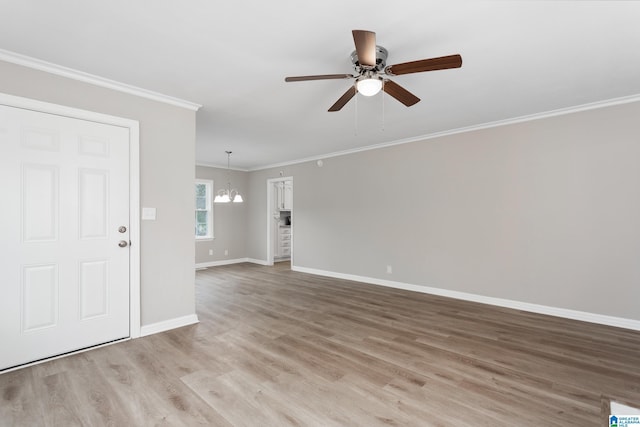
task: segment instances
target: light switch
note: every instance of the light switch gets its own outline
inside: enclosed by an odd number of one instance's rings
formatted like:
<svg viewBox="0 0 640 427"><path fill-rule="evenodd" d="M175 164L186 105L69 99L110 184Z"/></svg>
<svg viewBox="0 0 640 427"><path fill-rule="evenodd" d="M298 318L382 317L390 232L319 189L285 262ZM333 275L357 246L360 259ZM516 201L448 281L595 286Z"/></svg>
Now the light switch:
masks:
<svg viewBox="0 0 640 427"><path fill-rule="evenodd" d="M156 208L152 208L144 207L142 209L142 220L156 220Z"/></svg>

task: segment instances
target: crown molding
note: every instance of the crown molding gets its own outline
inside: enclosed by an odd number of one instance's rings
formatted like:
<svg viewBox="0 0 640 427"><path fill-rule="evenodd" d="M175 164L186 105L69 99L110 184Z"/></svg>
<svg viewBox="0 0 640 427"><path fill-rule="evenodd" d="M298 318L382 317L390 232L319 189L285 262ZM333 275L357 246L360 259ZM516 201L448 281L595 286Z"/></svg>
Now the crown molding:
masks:
<svg viewBox="0 0 640 427"><path fill-rule="evenodd" d="M640 102L640 94L616 98L538 113L475 125L402 139L345 150L279 163L256 167L248 170L250 172L282 167L352 154L360 152L372 150L448 136L457 134L470 132L537 120L585 111L603 108L636 102Z"/></svg>
<svg viewBox="0 0 640 427"><path fill-rule="evenodd" d="M133 95L152 100L195 111L202 107L195 103L137 87L66 67L55 64L31 57L6 50L0 49L0 60L57 75L79 81Z"/></svg>
<svg viewBox="0 0 640 427"><path fill-rule="evenodd" d="M196 162L196 166L214 168L219 169L236 171L243 172L251 172L249 171L251 170L242 168L234 167L227 167L227 165L221 165L210 163Z"/></svg>

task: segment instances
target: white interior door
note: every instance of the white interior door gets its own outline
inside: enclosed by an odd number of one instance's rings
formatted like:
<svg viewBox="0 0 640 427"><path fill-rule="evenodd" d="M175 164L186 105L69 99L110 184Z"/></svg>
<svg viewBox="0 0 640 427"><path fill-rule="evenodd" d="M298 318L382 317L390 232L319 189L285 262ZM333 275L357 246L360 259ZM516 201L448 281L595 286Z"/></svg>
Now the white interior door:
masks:
<svg viewBox="0 0 640 427"><path fill-rule="evenodd" d="M7 106L0 106L0 234L2 238L0 242L0 370L129 336L129 128L121 127Z"/></svg>

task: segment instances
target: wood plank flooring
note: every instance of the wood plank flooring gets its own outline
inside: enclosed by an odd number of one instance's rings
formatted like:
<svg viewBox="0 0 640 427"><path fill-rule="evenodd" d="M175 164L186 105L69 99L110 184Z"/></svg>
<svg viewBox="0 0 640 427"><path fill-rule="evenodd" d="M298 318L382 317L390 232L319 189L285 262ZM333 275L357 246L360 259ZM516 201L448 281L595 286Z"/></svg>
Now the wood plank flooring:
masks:
<svg viewBox="0 0 640 427"><path fill-rule="evenodd" d="M212 268L197 272L196 295L199 324L90 351L0 375L0 426L335 426L605 426L609 399L640 407L640 333L632 331L363 284L293 272L283 263L272 267L245 264Z"/></svg>

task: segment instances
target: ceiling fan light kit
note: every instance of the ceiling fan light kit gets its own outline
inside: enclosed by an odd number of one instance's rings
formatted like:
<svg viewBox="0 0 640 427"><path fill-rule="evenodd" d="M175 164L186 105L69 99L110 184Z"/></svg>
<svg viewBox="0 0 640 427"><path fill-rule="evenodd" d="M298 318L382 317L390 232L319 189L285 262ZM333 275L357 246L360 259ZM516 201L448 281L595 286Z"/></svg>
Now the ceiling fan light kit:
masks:
<svg viewBox="0 0 640 427"><path fill-rule="evenodd" d="M358 93L359 93L365 96L373 96L380 92L383 83L381 78L377 77L363 77L356 80L356 86Z"/></svg>
<svg viewBox="0 0 640 427"><path fill-rule="evenodd" d="M376 45L376 36L374 32L363 30L352 30L356 50L351 55L351 60L356 74L339 74L286 77L285 82L293 82L315 80L340 79L355 79L355 84L344 93L328 111L333 112L341 110L346 103L358 93L367 96L374 96L382 90L409 108L421 100L416 96L385 76L396 76L406 74L456 68L460 68L463 60L459 54L408 62L386 66L388 52L384 47Z"/></svg>

